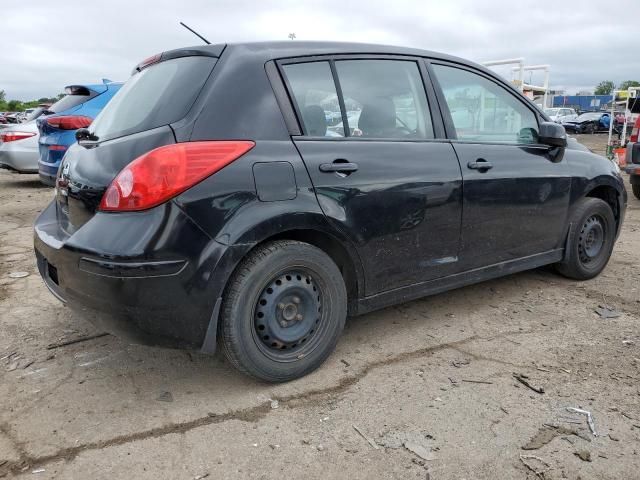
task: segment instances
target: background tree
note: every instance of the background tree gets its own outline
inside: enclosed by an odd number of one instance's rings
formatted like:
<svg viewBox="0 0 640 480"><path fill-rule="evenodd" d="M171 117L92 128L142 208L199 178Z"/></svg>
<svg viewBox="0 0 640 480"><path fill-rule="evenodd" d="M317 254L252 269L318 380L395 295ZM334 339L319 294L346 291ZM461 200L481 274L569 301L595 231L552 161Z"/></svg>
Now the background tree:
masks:
<svg viewBox="0 0 640 480"><path fill-rule="evenodd" d="M615 86L614 82L607 80L599 83L596 87L594 93L597 95L609 95L614 91L615 87Z"/></svg>
<svg viewBox="0 0 640 480"><path fill-rule="evenodd" d="M621 83L619 87L619 90L626 90L630 87L640 87L640 82L633 80L626 80Z"/></svg>
<svg viewBox="0 0 640 480"><path fill-rule="evenodd" d="M21 106L21 102L17 100L9 100L11 101L7 102L7 109L10 111L18 111L22 110Z"/></svg>

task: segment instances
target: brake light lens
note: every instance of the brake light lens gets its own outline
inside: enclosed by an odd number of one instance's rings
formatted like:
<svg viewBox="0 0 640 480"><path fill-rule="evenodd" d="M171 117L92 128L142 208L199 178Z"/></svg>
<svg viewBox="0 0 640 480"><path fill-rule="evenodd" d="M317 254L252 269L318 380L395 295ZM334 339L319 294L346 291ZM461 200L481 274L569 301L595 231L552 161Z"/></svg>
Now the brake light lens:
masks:
<svg viewBox="0 0 640 480"><path fill-rule="evenodd" d="M35 136L36 134L32 132L5 132L0 134L0 140L5 143L14 141L21 140Z"/></svg>
<svg viewBox="0 0 640 480"><path fill-rule="evenodd" d="M636 121L632 130L629 141L634 143L638 142L639 133L640 129L640 115L636 120Z"/></svg>
<svg viewBox="0 0 640 480"><path fill-rule="evenodd" d="M173 144L155 149L137 158L123 169L112 182L104 194L99 208L103 211L137 211L152 208L176 196L220 170L252 149L256 143L249 141L202 141Z"/></svg>
<svg viewBox="0 0 640 480"><path fill-rule="evenodd" d="M81 128L87 128L92 123L93 119L85 116L59 116L57 117L53 117L46 120L49 125L63 130L75 130Z"/></svg>
<svg viewBox="0 0 640 480"><path fill-rule="evenodd" d="M145 59L136 66L135 69L139 71L151 65L160 61L162 54L163 53L160 53L153 55Z"/></svg>

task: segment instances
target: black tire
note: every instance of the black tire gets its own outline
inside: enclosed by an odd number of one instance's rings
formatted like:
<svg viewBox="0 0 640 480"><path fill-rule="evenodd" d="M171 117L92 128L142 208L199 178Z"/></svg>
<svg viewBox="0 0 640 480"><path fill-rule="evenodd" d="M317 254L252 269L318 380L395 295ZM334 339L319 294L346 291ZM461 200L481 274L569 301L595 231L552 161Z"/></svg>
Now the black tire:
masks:
<svg viewBox="0 0 640 480"><path fill-rule="evenodd" d="M572 279L581 280L591 279L599 274L608 263L614 244L616 228L616 223L611 207L601 199L595 198L583 198L576 205L569 218L570 226L567 243L567 249L564 260L554 265L556 269L562 275Z"/></svg>
<svg viewBox="0 0 640 480"><path fill-rule="evenodd" d="M632 185L632 190L635 197L640 200L640 184L634 184L636 185Z"/></svg>
<svg viewBox="0 0 640 480"><path fill-rule="evenodd" d="M240 371L267 382L284 382L304 376L319 367L333 351L344 326L347 313L347 293L341 273L330 257L314 246L298 241L283 240L268 243L251 252L236 269L225 290L219 325L219 335L225 356Z"/></svg>
<svg viewBox="0 0 640 480"><path fill-rule="evenodd" d="M590 134L594 134L596 131L596 126L593 124L588 124L586 127L586 133Z"/></svg>

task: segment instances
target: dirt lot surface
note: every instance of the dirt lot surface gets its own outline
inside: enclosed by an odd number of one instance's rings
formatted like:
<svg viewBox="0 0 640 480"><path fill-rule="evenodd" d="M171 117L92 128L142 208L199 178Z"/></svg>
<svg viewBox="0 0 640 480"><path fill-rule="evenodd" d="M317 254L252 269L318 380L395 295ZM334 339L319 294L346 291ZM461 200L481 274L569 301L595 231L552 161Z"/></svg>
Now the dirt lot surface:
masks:
<svg viewBox="0 0 640 480"><path fill-rule="evenodd" d="M40 186L36 177L0 172L0 477L110 479L282 478L515 479L640 479L640 202L631 196L624 227L608 267L600 277L582 284L559 277L548 269L541 269L453 291L349 320L345 334L329 361L311 376L283 385L264 385L236 373L219 355L209 357L184 352L128 345L111 335L48 350L50 344L100 333L62 306L46 289L38 275L32 251L31 223L52 197L51 189ZM592 435L584 415L568 411L567 407L580 407L592 413L597 436ZM619 313L618 318L602 318L593 311L605 303ZM594 135L584 139L601 150L606 136ZM514 373L529 377L523 381L545 390L540 394L515 379ZM28 272L28 276L13 279L15 272Z"/></svg>

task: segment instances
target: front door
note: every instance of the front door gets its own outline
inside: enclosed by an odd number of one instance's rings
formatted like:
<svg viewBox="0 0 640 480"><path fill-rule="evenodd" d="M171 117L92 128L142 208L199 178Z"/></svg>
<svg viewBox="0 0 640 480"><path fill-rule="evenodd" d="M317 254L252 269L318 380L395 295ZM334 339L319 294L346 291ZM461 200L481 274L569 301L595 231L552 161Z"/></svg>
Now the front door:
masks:
<svg viewBox="0 0 640 480"><path fill-rule="evenodd" d="M471 70L449 65L433 64L432 68L442 95L441 100L448 107L450 125L453 129L453 144L462 168L464 197L463 204L462 240L460 256L465 269L475 268L543 253L563 247L563 238L566 228L571 183L566 163L546 146L537 142L538 117L530 105L489 77Z"/></svg>
<svg viewBox="0 0 640 480"><path fill-rule="evenodd" d="M310 174L320 206L330 222L353 241L365 270L365 292L369 295L446 275L456 271L461 223L462 183L460 168L452 145L443 139L436 139L419 63L415 60L385 59L337 59L329 61L288 63L282 67L305 133L294 140Z"/></svg>

